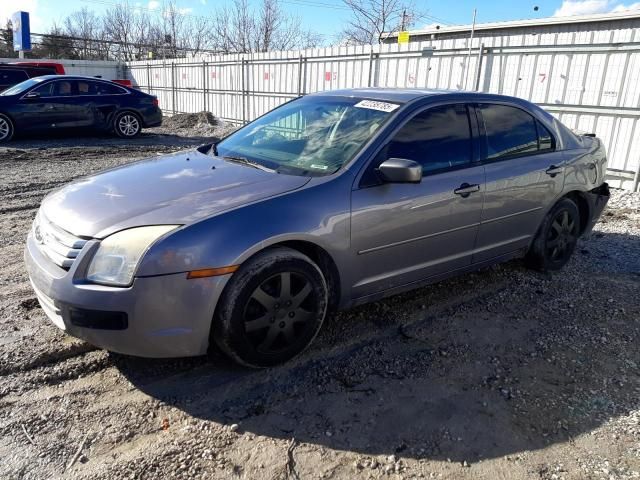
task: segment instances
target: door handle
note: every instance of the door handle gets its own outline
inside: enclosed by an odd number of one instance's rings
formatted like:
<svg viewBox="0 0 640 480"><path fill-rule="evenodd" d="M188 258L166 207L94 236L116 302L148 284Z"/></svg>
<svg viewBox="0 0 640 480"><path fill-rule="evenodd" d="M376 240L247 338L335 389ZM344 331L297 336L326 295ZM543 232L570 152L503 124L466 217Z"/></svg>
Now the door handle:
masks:
<svg viewBox="0 0 640 480"><path fill-rule="evenodd" d="M551 165L545 172L545 173L553 178L554 177L559 174L563 172L563 167L560 167L555 165Z"/></svg>
<svg viewBox="0 0 640 480"><path fill-rule="evenodd" d="M468 197L470 194L476 192L480 190L480 185L478 184L469 184L465 182L458 188L454 190L454 194L462 196L464 198Z"/></svg>

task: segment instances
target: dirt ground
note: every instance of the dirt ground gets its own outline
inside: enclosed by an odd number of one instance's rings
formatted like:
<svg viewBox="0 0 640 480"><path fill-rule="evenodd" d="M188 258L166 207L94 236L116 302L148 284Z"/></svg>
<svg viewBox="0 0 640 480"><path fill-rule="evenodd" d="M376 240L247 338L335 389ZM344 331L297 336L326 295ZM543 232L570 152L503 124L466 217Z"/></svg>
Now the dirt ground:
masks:
<svg viewBox="0 0 640 480"><path fill-rule="evenodd" d="M98 137L19 140L0 150L0 249L3 267L0 271L0 479L158 479L175 478L310 479L573 479L640 479L640 195L617 192L592 236L583 240L568 267L552 276L533 273L515 261L351 310L329 319L311 349L286 366L262 371L243 370L217 354L205 359L149 360L108 353L61 334L43 314L28 283L22 259L23 242L40 201L47 192L79 176L133 160L207 142L208 136L192 138L150 130L134 142Z"/></svg>

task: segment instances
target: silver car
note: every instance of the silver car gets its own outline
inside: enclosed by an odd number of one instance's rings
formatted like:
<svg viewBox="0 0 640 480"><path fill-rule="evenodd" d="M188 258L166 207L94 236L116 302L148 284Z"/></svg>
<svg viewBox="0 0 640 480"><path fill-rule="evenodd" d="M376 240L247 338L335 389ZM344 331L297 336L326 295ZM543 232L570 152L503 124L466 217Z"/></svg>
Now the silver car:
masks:
<svg viewBox="0 0 640 480"><path fill-rule="evenodd" d="M597 137L576 135L539 107L517 98L476 93L389 89L356 89L320 93L293 100L252 122L215 145L141 161L82 179L51 193L43 201L28 237L25 254L29 276L42 308L60 329L105 349L138 356L161 357L201 355L215 345L244 366L265 367L288 361L311 343L328 313L520 256L536 270L558 270L569 260L578 238L593 227L608 200L605 151Z"/></svg>

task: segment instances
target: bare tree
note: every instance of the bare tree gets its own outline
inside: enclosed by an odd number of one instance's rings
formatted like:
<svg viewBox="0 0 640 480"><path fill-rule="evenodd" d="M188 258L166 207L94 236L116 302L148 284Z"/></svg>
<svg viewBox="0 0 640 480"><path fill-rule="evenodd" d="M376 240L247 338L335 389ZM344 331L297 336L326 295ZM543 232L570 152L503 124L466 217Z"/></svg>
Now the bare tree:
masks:
<svg viewBox="0 0 640 480"><path fill-rule="evenodd" d="M397 31L408 28L424 16L417 11L413 3L407 3L403 0L342 0L351 12L351 16L341 34L344 40L350 44L373 44L382 42L383 33Z"/></svg>
<svg viewBox="0 0 640 480"><path fill-rule="evenodd" d="M6 27L0 30L0 56L8 58L12 58L16 56L16 52L14 52L13 47L13 34L12 25L11 21L7 18Z"/></svg>
<svg viewBox="0 0 640 480"><path fill-rule="evenodd" d="M80 10L73 13L66 17L63 23L65 34L74 38L73 44L75 48L77 56L82 59L100 58L104 51L97 44L96 40L102 36L102 28L101 19L93 12L84 7Z"/></svg>
<svg viewBox="0 0 640 480"><path fill-rule="evenodd" d="M145 49L146 41L150 32L150 21L148 12L131 6L128 2L115 4L112 8L107 9L103 17L103 25L104 31L109 40L113 42L112 53L118 58L125 60L134 60L143 56Z"/></svg>
<svg viewBox="0 0 640 480"><path fill-rule="evenodd" d="M309 48L318 45L323 40L320 35L302 28L300 20L296 17L288 14L283 10L277 0L263 0L257 9L251 8L246 0L235 0L230 6L218 9L214 14L214 25L216 25L216 48L221 51L245 53L254 52L263 52L275 50L286 50L296 48Z"/></svg>

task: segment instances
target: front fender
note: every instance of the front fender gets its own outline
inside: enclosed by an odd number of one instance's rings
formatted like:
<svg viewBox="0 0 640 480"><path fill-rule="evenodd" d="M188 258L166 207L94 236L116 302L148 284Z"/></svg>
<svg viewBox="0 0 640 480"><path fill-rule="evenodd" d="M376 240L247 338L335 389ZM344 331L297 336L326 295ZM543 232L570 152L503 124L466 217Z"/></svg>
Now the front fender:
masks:
<svg viewBox="0 0 640 480"><path fill-rule="evenodd" d="M161 275L240 264L259 251L272 245L286 241L301 240L313 243L323 248L338 261L349 253L350 179L341 176L333 181L311 185L305 188L232 210L182 228L152 246L144 256L138 268L137 276Z"/></svg>

